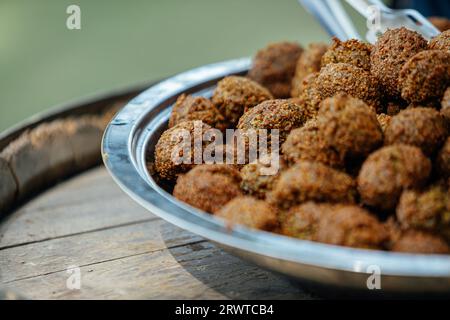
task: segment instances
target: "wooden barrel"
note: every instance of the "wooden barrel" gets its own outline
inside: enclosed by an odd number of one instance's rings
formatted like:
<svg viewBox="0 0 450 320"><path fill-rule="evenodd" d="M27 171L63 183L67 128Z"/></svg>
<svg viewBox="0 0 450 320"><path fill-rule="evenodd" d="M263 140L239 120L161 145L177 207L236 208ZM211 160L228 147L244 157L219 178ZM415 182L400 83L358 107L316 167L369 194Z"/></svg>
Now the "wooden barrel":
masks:
<svg viewBox="0 0 450 320"><path fill-rule="evenodd" d="M26 122L0 135L0 278L2 289L0 298L63 299L274 299L312 298L298 286L285 279L235 258L200 237L172 226L136 204L118 188L101 164L100 143L104 128L115 112L140 91L147 85L64 106L44 115Z"/></svg>

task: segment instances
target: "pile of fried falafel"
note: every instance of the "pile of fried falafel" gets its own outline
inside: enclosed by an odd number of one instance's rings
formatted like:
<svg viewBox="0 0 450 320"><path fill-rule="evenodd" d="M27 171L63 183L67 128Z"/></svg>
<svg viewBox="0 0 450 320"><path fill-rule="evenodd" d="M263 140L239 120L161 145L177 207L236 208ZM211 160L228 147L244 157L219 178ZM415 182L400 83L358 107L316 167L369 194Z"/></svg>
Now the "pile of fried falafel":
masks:
<svg viewBox="0 0 450 320"><path fill-rule="evenodd" d="M181 94L173 107L168 128L161 136L155 148L153 167L159 178L174 183L173 195L180 200L232 223L301 239L351 247L417 253L450 254L450 29L428 42L417 32L402 28L386 31L374 45L355 40L341 41L333 38L332 44L312 43L305 49L296 43L284 42L271 44L257 53L251 69L245 77L231 75L219 81L211 98ZM278 129L280 133L280 150L281 166L276 175L262 175L260 169L268 163L254 162L243 165L173 163L171 155L176 142L171 137L179 130L194 131L194 121L202 121L201 130L234 128L241 129Z"/></svg>

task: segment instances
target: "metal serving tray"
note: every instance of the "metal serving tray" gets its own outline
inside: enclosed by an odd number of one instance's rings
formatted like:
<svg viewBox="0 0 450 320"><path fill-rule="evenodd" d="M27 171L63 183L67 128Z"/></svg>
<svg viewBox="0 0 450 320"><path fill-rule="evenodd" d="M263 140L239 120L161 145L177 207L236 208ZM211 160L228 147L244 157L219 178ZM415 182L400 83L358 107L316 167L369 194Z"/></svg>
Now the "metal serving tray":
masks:
<svg viewBox="0 0 450 320"><path fill-rule="evenodd" d="M301 240L238 226L230 230L223 222L215 217L176 200L172 195L159 185L147 170L146 161L152 161L154 147L161 133L166 128L172 105L180 93L200 94L209 97L217 81L225 76L245 73L252 62L248 57L204 66L179 74L151 87L132 100L116 115L107 128L103 138L102 151L104 163L112 176L122 189L136 201L148 210L175 225L211 240L233 254L267 269L301 280L329 288L353 289L371 292L421 294L448 294L450 290L450 256L442 255L428 255L396 253L372 250L355 249ZM381 274L381 290L369 290L367 284L373 280L379 270Z"/></svg>

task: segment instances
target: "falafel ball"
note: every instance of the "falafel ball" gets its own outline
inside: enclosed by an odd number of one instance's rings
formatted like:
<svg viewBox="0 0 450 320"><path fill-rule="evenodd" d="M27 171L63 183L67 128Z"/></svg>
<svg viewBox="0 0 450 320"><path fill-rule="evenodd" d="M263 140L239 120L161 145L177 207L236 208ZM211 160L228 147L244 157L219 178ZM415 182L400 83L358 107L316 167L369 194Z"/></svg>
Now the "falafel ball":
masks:
<svg viewBox="0 0 450 320"><path fill-rule="evenodd" d="M450 253L450 248L444 239L438 235L426 231L413 229L403 230L396 224L392 224L388 222L387 226L388 228L390 237L388 247L390 251L407 253L428 254L446 254Z"/></svg>
<svg viewBox="0 0 450 320"><path fill-rule="evenodd" d="M228 223L239 224L243 225L247 227L267 231L275 231L278 227L277 210L264 201L248 196L240 196L231 200L223 207L214 214L216 216L224 219L228 221Z"/></svg>
<svg viewBox="0 0 450 320"><path fill-rule="evenodd" d="M204 164L195 167L187 173L179 176L174 189L173 194L176 198L193 206L209 213L215 213L233 198L243 195L239 187L241 179L239 172L231 166L222 164Z"/></svg>
<svg viewBox="0 0 450 320"><path fill-rule="evenodd" d="M433 17L429 17L428 19L436 28L442 32L443 32L450 29L450 19L449 19L445 17L435 16L431 16Z"/></svg>
<svg viewBox="0 0 450 320"><path fill-rule="evenodd" d="M429 49L434 50L442 50L449 51L450 49L450 30L448 30L441 33L437 36L432 39L429 44Z"/></svg>
<svg viewBox="0 0 450 320"><path fill-rule="evenodd" d="M168 180L174 180L181 173L186 172L195 166L195 153L197 149L194 143L195 137L199 136L201 141L201 139L205 131L206 131L212 128L201 121L196 120L194 121L184 121L163 132L158 141L155 147L155 151L154 156L155 160L155 164L154 168L161 178ZM202 155L204 146L202 142L202 150L198 151ZM186 150L189 154L183 154Z"/></svg>
<svg viewBox="0 0 450 320"><path fill-rule="evenodd" d="M436 165L438 173L442 176L446 178L450 178L450 138L449 136L446 140L446 141L436 157Z"/></svg>
<svg viewBox="0 0 450 320"><path fill-rule="evenodd" d="M321 100L322 99L317 89L316 84L316 80L319 75L317 71L306 76L301 82L298 87L298 99L302 99L301 100L311 116L313 117L317 114Z"/></svg>
<svg viewBox="0 0 450 320"><path fill-rule="evenodd" d="M272 191L268 194L268 201L282 209L287 209L307 201L339 203L354 203L356 196L355 182L350 176L345 173L338 171L320 163L316 163L307 161L301 161L281 173L274 186Z"/></svg>
<svg viewBox="0 0 450 320"><path fill-rule="evenodd" d="M443 186L436 185L423 192L411 190L407 190L403 192L396 210L397 219L403 229L421 229L440 234L445 236L450 240L450 194Z"/></svg>
<svg viewBox="0 0 450 320"><path fill-rule="evenodd" d="M380 110L380 100L378 87L378 83L374 77L368 72L363 69L347 63L331 63L322 68L315 82L315 86L318 94L321 100L331 97L340 92L347 93L347 94L360 99L376 110Z"/></svg>
<svg viewBox="0 0 450 320"><path fill-rule="evenodd" d="M292 84L291 97L299 97L302 92L302 83L305 77L313 73L319 72L321 68L321 62L323 55L328 49L328 45L324 43L311 43L305 51L301 55L298 60L296 65L295 74L292 80Z"/></svg>
<svg viewBox="0 0 450 320"><path fill-rule="evenodd" d="M448 134L448 130L445 118L435 109L420 107L415 108L410 108L403 110L391 119L389 126L385 129L385 138L384 140L386 145L398 144L399 143L413 145L418 147L427 155L431 155L441 147L445 141Z"/></svg>
<svg viewBox="0 0 450 320"><path fill-rule="evenodd" d="M233 128L237 124L239 119L245 111L253 107L266 100L273 99L272 94L265 88L256 82L244 77L236 76L228 76L218 82L213 94L212 99L213 104L217 107L221 114L224 116L229 128Z"/></svg>
<svg viewBox="0 0 450 320"><path fill-rule="evenodd" d="M304 107L295 103L290 100L278 99L273 100L268 100L263 102L246 112L244 114L239 120L237 128L243 130L256 129L266 129L271 130L275 129L279 130L280 144L285 140L290 131L303 125L311 116Z"/></svg>
<svg viewBox="0 0 450 320"><path fill-rule="evenodd" d="M370 72L370 57L372 45L360 41L355 39L351 39L346 41L342 41L335 37L333 39L333 43L328 49L323 56L321 63L322 67L332 63L347 63L363 69Z"/></svg>
<svg viewBox="0 0 450 320"><path fill-rule="evenodd" d="M319 162L334 168L344 168L344 160L336 149L332 148L328 143L323 131L319 129L318 123L316 119L310 119L303 127L292 130L285 141L282 146L282 154L287 163L291 165L305 160L308 161Z"/></svg>
<svg viewBox="0 0 450 320"><path fill-rule="evenodd" d="M431 171L431 162L422 152L419 148L412 146L401 144L386 146L372 153L365 161L362 166L357 179L359 193L364 204L378 208L382 210L390 210L395 208L403 190L410 188L420 188L426 183Z"/></svg>
<svg viewBox="0 0 450 320"><path fill-rule="evenodd" d="M383 139L382 131L374 111L364 101L342 93L336 95L322 101L317 118L319 129L323 134L328 144L333 148L338 151L342 159L355 159L367 156L372 151L379 147L382 143Z"/></svg>
<svg viewBox="0 0 450 320"><path fill-rule="evenodd" d="M178 99L173 107L169 121L169 128L170 128L183 121L190 120L199 120L212 127L221 130L226 129L225 119L216 107L212 103L209 99L202 97L183 94L178 97Z"/></svg>
<svg viewBox="0 0 450 320"><path fill-rule="evenodd" d="M333 205L325 203L316 203L312 201L290 208L280 223L281 227L279 232L284 235L301 239L314 241L316 239L316 235L319 223L325 214L332 214Z"/></svg>
<svg viewBox="0 0 450 320"><path fill-rule="evenodd" d="M265 199L268 192L272 189L275 182L278 179L281 172L285 167L285 165L281 159L279 159L278 166L278 171L277 168L271 167L272 163L271 160L276 160L269 157L263 161L260 160L254 163L250 163L243 166L240 172L242 180L241 183L241 189L245 192L251 195L261 199Z"/></svg>
<svg viewBox="0 0 450 320"><path fill-rule="evenodd" d="M387 30L384 34L379 37L372 50L371 55L371 73L378 81L381 87L388 97L395 98L400 96L399 82L398 78L402 67L411 57L420 52L427 49L428 44L426 40L418 33L402 27L403 28Z"/></svg>
<svg viewBox="0 0 450 320"><path fill-rule="evenodd" d="M286 98L290 97L291 85L292 79L294 75L297 62L304 49L299 44L292 42L280 42L271 44L266 47L258 51L253 61L253 64L248 74L249 78L259 83L265 87L277 98Z"/></svg>
<svg viewBox="0 0 450 320"><path fill-rule="evenodd" d="M356 205L337 205L327 214L323 215L318 224L315 240L324 243L366 249L382 249L388 239L388 233L383 224L380 223L377 218L366 210Z"/></svg>
<svg viewBox="0 0 450 320"><path fill-rule="evenodd" d="M389 125L392 119L392 117L386 114L382 113L381 114L377 114L377 119L380 125L381 129L383 133L387 130L386 129Z"/></svg>
<svg viewBox="0 0 450 320"><path fill-rule="evenodd" d="M402 98L411 103L419 103L440 100L450 83L450 51L436 50L426 50L418 53L409 59L403 66L400 72L398 80Z"/></svg>

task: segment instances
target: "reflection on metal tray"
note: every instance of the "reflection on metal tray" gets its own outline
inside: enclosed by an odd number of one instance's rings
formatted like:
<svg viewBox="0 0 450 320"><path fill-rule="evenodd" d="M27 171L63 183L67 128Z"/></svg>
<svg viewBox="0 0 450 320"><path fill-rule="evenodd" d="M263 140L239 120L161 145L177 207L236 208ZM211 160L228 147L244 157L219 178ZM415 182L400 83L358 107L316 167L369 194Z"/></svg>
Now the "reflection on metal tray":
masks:
<svg viewBox="0 0 450 320"><path fill-rule="evenodd" d="M327 286L335 286L345 289L359 289L367 291L367 279L374 271L380 269L382 292L417 293L450 293L450 256L438 255L418 255L348 248L300 240L279 235L238 226L231 230L222 222L212 216L178 201L159 185L146 169L146 162L151 160L154 147L161 133L166 127L172 105L180 93L202 94L209 95L216 82L225 76L246 73L251 63L250 59L245 58L205 66L177 75L150 88L135 98L116 115L105 132L102 149L105 165L118 184L136 201L155 214L176 225L213 241L235 255L273 271L301 280Z"/></svg>

